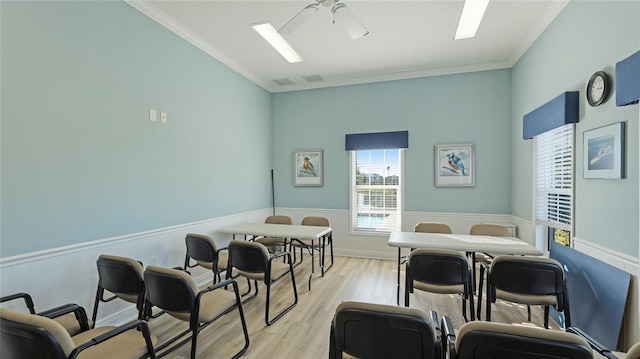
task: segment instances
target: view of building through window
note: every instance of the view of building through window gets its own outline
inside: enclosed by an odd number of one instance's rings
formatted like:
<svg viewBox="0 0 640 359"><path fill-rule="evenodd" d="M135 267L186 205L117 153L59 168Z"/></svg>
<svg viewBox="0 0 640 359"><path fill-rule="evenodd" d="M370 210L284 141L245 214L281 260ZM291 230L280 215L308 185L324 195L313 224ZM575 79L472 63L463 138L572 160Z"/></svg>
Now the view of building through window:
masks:
<svg viewBox="0 0 640 359"><path fill-rule="evenodd" d="M398 149L388 149L384 150L360 150L352 152L352 189L351 194L352 221L353 231L386 231L399 230L401 221L401 177L402 173L401 158L402 151Z"/></svg>

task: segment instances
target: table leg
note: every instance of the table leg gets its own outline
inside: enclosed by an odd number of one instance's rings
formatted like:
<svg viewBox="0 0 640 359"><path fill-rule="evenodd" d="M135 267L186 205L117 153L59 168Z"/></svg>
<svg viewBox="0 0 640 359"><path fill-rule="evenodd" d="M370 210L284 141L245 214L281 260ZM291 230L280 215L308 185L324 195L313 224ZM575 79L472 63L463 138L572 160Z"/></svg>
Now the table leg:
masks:
<svg viewBox="0 0 640 359"><path fill-rule="evenodd" d="M316 271L320 270L322 274L323 277L324 275L324 262L321 258L324 254L322 247L319 250L318 266L317 270L315 267L314 252L314 240L312 240L311 243L311 252L312 270L311 274L309 276L308 283L308 287L310 291L311 289L311 281L314 274ZM321 247L323 244L324 246L324 238L323 236L320 240Z"/></svg>

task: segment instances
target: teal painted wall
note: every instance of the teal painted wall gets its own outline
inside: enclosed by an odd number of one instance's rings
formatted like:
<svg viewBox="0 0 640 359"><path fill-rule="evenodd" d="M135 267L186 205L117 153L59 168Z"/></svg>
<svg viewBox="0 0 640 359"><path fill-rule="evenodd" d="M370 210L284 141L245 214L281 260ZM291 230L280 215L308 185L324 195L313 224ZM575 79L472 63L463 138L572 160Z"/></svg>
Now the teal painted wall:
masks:
<svg viewBox="0 0 640 359"><path fill-rule="evenodd" d="M585 100L585 88L590 77L595 71L604 70L611 76L615 85L615 63L627 57L640 49L640 1L571 1L542 35L513 68L513 85L512 152L511 207L514 215L533 221L532 187L533 143L522 139L522 116L565 91L580 91L580 119L576 126L575 211L575 236L634 257L638 257L638 205L639 201L638 184L638 106L615 107L615 92L607 102L596 108L590 107ZM627 178L622 180L583 179L583 132L617 122L626 122L626 166Z"/></svg>
<svg viewBox="0 0 640 359"><path fill-rule="evenodd" d="M405 211L419 211L510 214L510 142L511 70L496 70L443 76L274 94L273 99L273 160L276 179L276 205L284 207L349 209L349 158L345 148L345 134L403 130L409 130L409 148L405 154ZM476 145L476 188L435 188L434 183L434 144L472 142ZM292 150L305 148L323 148L325 170L323 187L293 187Z"/></svg>
<svg viewBox="0 0 640 359"><path fill-rule="evenodd" d="M269 175L271 167L271 97L269 93L193 46L123 2L104 1L96 2L17 2L1 1L2 102L1 115L1 257L9 256L207 219L271 206ZM149 121L149 107L168 114L168 124Z"/></svg>

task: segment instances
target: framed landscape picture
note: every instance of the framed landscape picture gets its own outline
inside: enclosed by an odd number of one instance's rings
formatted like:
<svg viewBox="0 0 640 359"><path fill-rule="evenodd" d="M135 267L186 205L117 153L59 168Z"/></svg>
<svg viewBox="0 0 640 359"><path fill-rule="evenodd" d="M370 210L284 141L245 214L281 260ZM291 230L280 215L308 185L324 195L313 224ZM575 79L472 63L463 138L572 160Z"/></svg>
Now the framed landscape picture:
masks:
<svg viewBox="0 0 640 359"><path fill-rule="evenodd" d="M584 162L583 173L585 178L619 179L624 178L624 158L625 154L624 147L624 122L614 123L614 124L590 130L583 133L583 154Z"/></svg>
<svg viewBox="0 0 640 359"><path fill-rule="evenodd" d="M435 187L471 187L475 186L475 156L473 143L463 143L461 144L443 144L435 145Z"/></svg>
<svg viewBox="0 0 640 359"><path fill-rule="evenodd" d="M310 149L306 150L293 150L293 166L294 170L293 175L293 182L294 186L323 186L323 153L322 149Z"/></svg>

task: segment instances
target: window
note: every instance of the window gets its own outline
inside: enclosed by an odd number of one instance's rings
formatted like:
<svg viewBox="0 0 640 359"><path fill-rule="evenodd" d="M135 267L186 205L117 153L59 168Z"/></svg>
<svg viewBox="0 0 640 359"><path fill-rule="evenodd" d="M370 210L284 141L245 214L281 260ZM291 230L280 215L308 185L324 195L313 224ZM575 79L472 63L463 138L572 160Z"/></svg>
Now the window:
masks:
<svg viewBox="0 0 640 359"><path fill-rule="evenodd" d="M566 238L563 244L567 245L572 230L573 208L573 202L574 124L568 124L543 133L535 137L536 169L536 224L547 227L548 231L541 231L546 234L549 240L556 238Z"/></svg>
<svg viewBox="0 0 640 359"><path fill-rule="evenodd" d="M373 150L360 150L350 151L351 167L350 175L351 189L351 222L353 231L374 232L387 232L400 229L401 224L402 174L402 149L375 149Z"/></svg>

